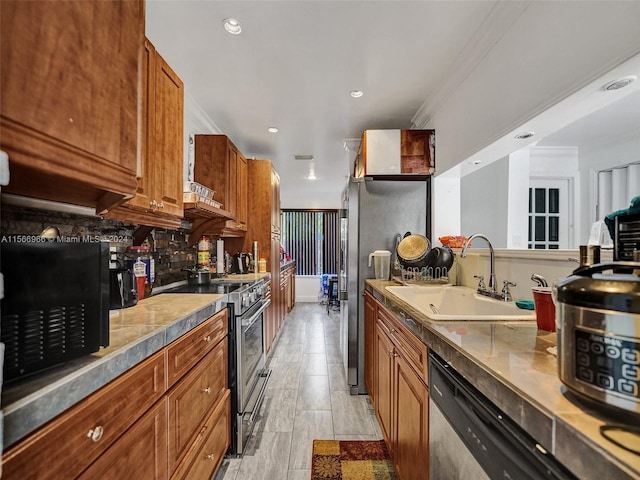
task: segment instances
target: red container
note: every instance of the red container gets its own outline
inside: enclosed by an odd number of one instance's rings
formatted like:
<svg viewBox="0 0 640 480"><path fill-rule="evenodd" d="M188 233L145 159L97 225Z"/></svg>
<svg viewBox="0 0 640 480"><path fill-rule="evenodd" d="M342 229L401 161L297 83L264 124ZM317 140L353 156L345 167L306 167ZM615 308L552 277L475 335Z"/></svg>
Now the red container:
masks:
<svg viewBox="0 0 640 480"><path fill-rule="evenodd" d="M145 291L146 277L144 276L136 276L136 284L138 296L138 300L142 300L145 296Z"/></svg>
<svg viewBox="0 0 640 480"><path fill-rule="evenodd" d="M551 287L535 287L532 289L538 329L551 332L556 332L555 310L555 306L552 299Z"/></svg>

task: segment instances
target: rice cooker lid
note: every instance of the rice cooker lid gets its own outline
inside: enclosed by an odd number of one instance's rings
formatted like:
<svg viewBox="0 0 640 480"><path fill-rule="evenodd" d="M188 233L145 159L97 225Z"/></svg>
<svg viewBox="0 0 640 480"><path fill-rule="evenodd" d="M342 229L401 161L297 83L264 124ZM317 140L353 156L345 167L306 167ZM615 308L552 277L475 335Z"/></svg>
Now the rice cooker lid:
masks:
<svg viewBox="0 0 640 480"><path fill-rule="evenodd" d="M557 299L559 303L581 307L602 309L625 313L640 314L640 277L632 272L634 268L640 270L640 263L634 262L617 262L605 264L598 264L588 268L576 270L573 274L558 285ZM608 270L613 270L613 273L602 273Z"/></svg>
<svg viewBox="0 0 640 480"><path fill-rule="evenodd" d="M420 259L422 257L430 250L429 241L425 236L416 234L410 234L402 239L398 245L397 250L398 255L403 259L408 261Z"/></svg>

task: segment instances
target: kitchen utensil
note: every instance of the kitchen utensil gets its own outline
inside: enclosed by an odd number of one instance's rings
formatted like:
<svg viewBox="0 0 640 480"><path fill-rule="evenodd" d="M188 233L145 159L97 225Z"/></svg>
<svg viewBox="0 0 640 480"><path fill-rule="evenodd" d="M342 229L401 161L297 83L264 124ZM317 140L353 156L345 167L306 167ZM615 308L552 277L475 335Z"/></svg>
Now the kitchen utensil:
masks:
<svg viewBox="0 0 640 480"><path fill-rule="evenodd" d="M416 267L421 268L428 266L428 255L431 250L431 243L429 239L422 235L407 232L398 245L397 250L398 258L401 264L406 268L412 268Z"/></svg>
<svg viewBox="0 0 640 480"><path fill-rule="evenodd" d="M60 236L60 232L58 228L54 226L49 226L44 229L43 230L40 235L41 237L46 238L56 239Z"/></svg>
<svg viewBox="0 0 640 480"><path fill-rule="evenodd" d="M377 250L369 254L368 265L371 268L371 264L372 256L374 259L374 266L375 278L381 280L388 280L390 271L390 262L391 252L386 250Z"/></svg>
<svg viewBox="0 0 640 480"><path fill-rule="evenodd" d="M113 269L110 269L110 305L109 309L121 309L136 305L138 301L135 276L131 270L124 268L117 268Z"/></svg>
<svg viewBox="0 0 640 480"><path fill-rule="evenodd" d="M199 271L196 266L190 268L182 268L182 271L188 272L187 280L189 285L204 285L210 283L211 277L211 271Z"/></svg>
<svg viewBox="0 0 640 480"><path fill-rule="evenodd" d="M532 292L535 308L536 317L538 329L551 332L556 332L555 310L555 306L552 299L552 292L551 287L547 287L540 286L538 287L533 287Z"/></svg>
<svg viewBox="0 0 640 480"><path fill-rule="evenodd" d="M557 287L557 312L558 365L560 379L578 399L609 413L626 415L628 420L630 414L640 421L640 397L638 391L637 374L640 361L640 277L632 272L640 267L640 262L611 262L576 270L573 275L560 282Z"/></svg>
<svg viewBox="0 0 640 480"><path fill-rule="evenodd" d="M454 255L452 251L449 247L434 247L431 251L429 255L428 262L428 267L438 268L442 269L450 270L453 264L454 260ZM435 252L433 256L431 252Z"/></svg>

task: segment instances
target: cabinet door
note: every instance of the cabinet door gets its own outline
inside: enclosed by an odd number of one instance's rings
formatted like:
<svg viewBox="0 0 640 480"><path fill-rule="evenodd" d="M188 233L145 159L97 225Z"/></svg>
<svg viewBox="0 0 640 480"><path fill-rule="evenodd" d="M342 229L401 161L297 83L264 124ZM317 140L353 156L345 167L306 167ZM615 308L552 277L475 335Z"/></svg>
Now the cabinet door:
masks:
<svg viewBox="0 0 640 480"><path fill-rule="evenodd" d="M376 403L375 376L376 361L375 357L376 337L376 303L372 296L367 292L365 292L364 307L364 332L365 336L364 343L365 353L364 364L365 374L364 372L365 385L375 407Z"/></svg>
<svg viewBox="0 0 640 480"><path fill-rule="evenodd" d="M194 445L194 451L178 469L171 480L210 480L214 472L221 462L230 443L230 391L227 392L203 427L199 436Z"/></svg>
<svg viewBox="0 0 640 480"><path fill-rule="evenodd" d="M153 151L155 199L157 203L157 208L160 213L179 217L183 217L183 202L182 198L183 182L183 125L184 121L183 108L184 100L183 83L162 57L158 54L156 58L155 81L155 134Z"/></svg>
<svg viewBox="0 0 640 480"><path fill-rule="evenodd" d="M237 196L238 174L238 152L232 144L229 144L228 149L227 156L228 168L227 166L228 175L225 199L226 198L225 209L237 217Z"/></svg>
<svg viewBox="0 0 640 480"><path fill-rule="evenodd" d="M167 348L167 371L168 383L169 389L180 378L188 372L215 346L226 337L228 330L227 313L227 309L223 309L212 317L200 325L170 344Z"/></svg>
<svg viewBox="0 0 640 480"><path fill-rule="evenodd" d="M95 206L100 213L135 192L136 184L138 65L144 30L144 1L79 2L15 1L2 0L0 4L0 84L1 126L0 147L9 154L11 165L11 182L3 191L77 204Z"/></svg>
<svg viewBox="0 0 640 480"><path fill-rule="evenodd" d="M278 175L275 170L272 170L271 181L272 188L271 219L272 225L270 230L274 233L280 234L281 228L281 221L280 198L280 180Z"/></svg>
<svg viewBox="0 0 640 480"><path fill-rule="evenodd" d="M388 337L380 326L376 327L376 375L377 379L376 386L376 399L375 408L385 440L391 452L393 450L392 436L393 430L393 410L394 370L394 357L395 353L393 345Z"/></svg>
<svg viewBox="0 0 640 480"><path fill-rule="evenodd" d="M141 416L151 403L160 398L165 392L165 354L162 350L107 385L56 418L27 438L4 451L3 456L3 473L6 478L43 480L50 479L74 478L95 460L132 425L137 418Z"/></svg>
<svg viewBox="0 0 640 480"><path fill-rule="evenodd" d="M241 154L237 154L237 176L236 193L237 197L236 204L237 209L236 214L236 222L240 227L245 229L247 228L248 206L248 174L247 159Z"/></svg>
<svg viewBox="0 0 640 480"><path fill-rule="evenodd" d="M127 478L139 480L162 480L168 478L167 450L167 401L163 398L141 418L108 450L80 476L78 480L119 480Z"/></svg>
<svg viewBox="0 0 640 480"><path fill-rule="evenodd" d="M393 456L395 469L400 480L424 480L428 478L429 466L428 419L429 400L427 388L402 355L397 355L395 359L394 388L393 402L394 406Z"/></svg>
<svg viewBox="0 0 640 480"><path fill-rule="evenodd" d="M150 211L155 192L153 188L153 181L154 135L153 128L155 116L155 107L156 103L154 99L155 85L155 69L156 51L151 43L145 38L141 67L142 81L140 87L141 104L139 114L141 136L138 147L137 185L136 196L127 202L128 206Z"/></svg>
<svg viewBox="0 0 640 480"><path fill-rule="evenodd" d="M434 165L434 160L432 156L434 130L401 130L401 174L430 174L430 168Z"/></svg>
<svg viewBox="0 0 640 480"><path fill-rule="evenodd" d="M205 419L225 393L228 387L227 376L227 341L223 340L204 359L181 380L175 386L167 395L169 403L169 470L171 474L187 453L200 430Z"/></svg>

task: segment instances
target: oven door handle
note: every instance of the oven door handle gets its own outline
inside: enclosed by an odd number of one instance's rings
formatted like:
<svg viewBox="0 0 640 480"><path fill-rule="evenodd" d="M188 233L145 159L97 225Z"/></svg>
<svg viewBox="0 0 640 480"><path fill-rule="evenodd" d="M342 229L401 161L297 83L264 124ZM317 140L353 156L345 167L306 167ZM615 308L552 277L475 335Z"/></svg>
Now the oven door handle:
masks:
<svg viewBox="0 0 640 480"><path fill-rule="evenodd" d="M247 329L251 327L258 319L258 318L270 304L271 300L268 299L263 301L262 305L256 313L247 321L246 325L242 325L244 326L242 327Z"/></svg>

